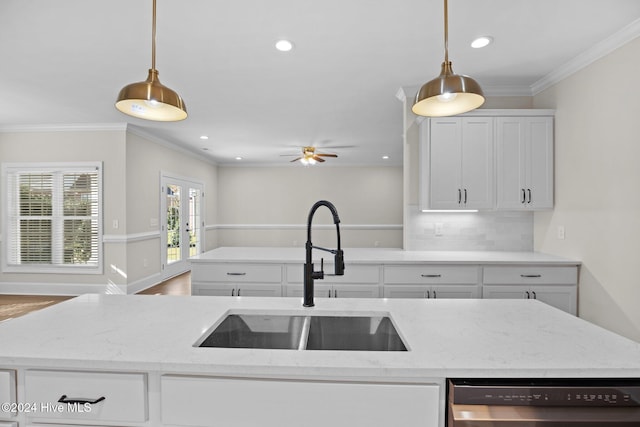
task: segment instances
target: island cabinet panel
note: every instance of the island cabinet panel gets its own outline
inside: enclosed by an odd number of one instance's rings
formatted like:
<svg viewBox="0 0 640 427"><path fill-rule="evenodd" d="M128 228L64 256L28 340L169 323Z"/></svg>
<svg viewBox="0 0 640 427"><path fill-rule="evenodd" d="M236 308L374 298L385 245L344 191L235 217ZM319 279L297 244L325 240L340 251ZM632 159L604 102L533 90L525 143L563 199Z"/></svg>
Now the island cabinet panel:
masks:
<svg viewBox="0 0 640 427"><path fill-rule="evenodd" d="M553 267L529 266L512 267L500 266L484 267L483 288L483 298L492 299L536 299L574 315L577 315L577 295L578 267L574 266Z"/></svg>
<svg viewBox="0 0 640 427"><path fill-rule="evenodd" d="M140 373L115 373L68 371L29 370L25 371L25 402L35 402L38 406L35 411L29 412L28 417L38 422L62 422L84 425L84 423L106 425L120 425L118 423L129 423L144 422L148 420L148 398L147 375Z"/></svg>
<svg viewBox="0 0 640 427"><path fill-rule="evenodd" d="M11 370L0 370L0 403L12 404L16 404L16 380L15 371ZM15 408L8 407L11 410L0 410L0 419L5 419L13 417L17 415L17 411L12 410Z"/></svg>
<svg viewBox="0 0 640 427"><path fill-rule="evenodd" d="M171 375L164 375L161 379L161 401L162 423L168 425L193 426L258 426L271 427L294 426L317 427L351 427L355 426L384 427L399 425L406 427L438 427L440 416L440 387L436 384L405 384L295 381L219 378Z"/></svg>
<svg viewBox="0 0 640 427"><path fill-rule="evenodd" d="M223 263L200 263L192 265L192 295L221 296L251 296L274 297L282 296L282 264Z"/></svg>
<svg viewBox="0 0 640 427"><path fill-rule="evenodd" d="M332 276L334 269L334 265L330 263L324 264L325 278L321 280L314 280L314 294L316 297L343 298L379 298L381 295L381 265L363 265L355 264L346 266L343 276ZM303 297L303 264L292 264L286 266L286 283L284 291L284 295L288 297ZM320 262L314 265L315 270L320 270Z"/></svg>

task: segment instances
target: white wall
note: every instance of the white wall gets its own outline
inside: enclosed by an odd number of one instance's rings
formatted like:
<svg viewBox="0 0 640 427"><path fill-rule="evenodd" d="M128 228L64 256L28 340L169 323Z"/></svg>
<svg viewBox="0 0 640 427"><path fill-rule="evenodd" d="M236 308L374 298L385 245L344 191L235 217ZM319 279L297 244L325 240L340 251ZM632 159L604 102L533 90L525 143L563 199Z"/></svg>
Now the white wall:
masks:
<svg viewBox="0 0 640 427"><path fill-rule="evenodd" d="M150 218L160 218L160 171L166 170L195 178L203 182L211 197L205 212L205 222L210 225L216 222L215 196L216 188L216 167L199 159L194 155L154 142L147 138L128 132L125 124L76 127L70 126L46 127L0 132L0 162L88 162L101 161L103 165L103 178L104 270L102 274L34 274L0 273L0 293L45 294L77 294L87 292L132 292L160 281L160 258L161 254L159 224L151 227ZM215 247L215 235L208 241L207 249ZM141 234L147 236L143 239L131 239ZM113 220L118 220L118 228L113 227Z"/></svg>
<svg viewBox="0 0 640 427"><path fill-rule="evenodd" d="M579 294L579 316L640 342L640 275L637 264L640 258L640 87L636 82L640 73L640 37L536 96L533 102L536 108L556 108L555 133L555 209L551 212L534 214L534 243L537 250L582 260ZM565 226L566 238L562 240L557 239L557 226Z"/></svg>
<svg viewBox="0 0 640 427"><path fill-rule="evenodd" d="M334 203L340 216L342 245L346 247L402 247L402 169L398 167L350 167L323 165L305 167L300 164L283 167L218 167L218 246L303 246L306 240L306 226L309 210L316 201L324 199ZM335 227L331 226L333 222L328 209L320 207L314 219L313 244L331 246L335 245Z"/></svg>

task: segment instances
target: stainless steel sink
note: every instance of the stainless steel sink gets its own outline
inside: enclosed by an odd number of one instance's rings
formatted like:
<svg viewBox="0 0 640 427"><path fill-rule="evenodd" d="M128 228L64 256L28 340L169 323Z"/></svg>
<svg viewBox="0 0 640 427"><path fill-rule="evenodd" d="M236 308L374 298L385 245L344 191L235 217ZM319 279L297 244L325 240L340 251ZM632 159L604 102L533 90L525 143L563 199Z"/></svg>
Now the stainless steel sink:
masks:
<svg viewBox="0 0 640 427"><path fill-rule="evenodd" d="M229 314L213 331L205 333L193 346L200 347L278 349L355 351L408 351L406 347L388 315L365 316L283 315L253 314Z"/></svg>

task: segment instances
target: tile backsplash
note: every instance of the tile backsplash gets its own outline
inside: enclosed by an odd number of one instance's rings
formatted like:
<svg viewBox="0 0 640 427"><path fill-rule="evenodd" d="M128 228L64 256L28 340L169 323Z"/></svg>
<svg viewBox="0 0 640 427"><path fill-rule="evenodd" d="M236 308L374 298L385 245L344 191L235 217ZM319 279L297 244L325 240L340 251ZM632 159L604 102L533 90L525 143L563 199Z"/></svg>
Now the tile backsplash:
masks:
<svg viewBox="0 0 640 427"><path fill-rule="evenodd" d="M406 233L405 250L437 250L454 251L458 250L481 251L533 251L533 212L423 212L415 205L409 205L405 229Z"/></svg>

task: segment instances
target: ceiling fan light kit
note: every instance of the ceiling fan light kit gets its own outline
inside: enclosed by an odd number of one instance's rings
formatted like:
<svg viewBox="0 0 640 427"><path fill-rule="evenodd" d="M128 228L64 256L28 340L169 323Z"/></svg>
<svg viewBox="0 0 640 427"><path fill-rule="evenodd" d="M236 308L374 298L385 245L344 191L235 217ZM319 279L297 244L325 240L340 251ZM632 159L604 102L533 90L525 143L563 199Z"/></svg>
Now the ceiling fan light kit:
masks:
<svg viewBox="0 0 640 427"><path fill-rule="evenodd" d="M152 66L149 70L147 79L142 82L133 83L126 86L120 91L115 105L117 109L125 114L138 118L155 121L179 121L187 118L187 111L183 100L175 91L161 84L158 78L158 72L155 67L156 51L156 0L153 0L152 27Z"/></svg>
<svg viewBox="0 0 640 427"><path fill-rule="evenodd" d="M412 110L416 115L432 117L450 116L470 111L481 106L485 100L481 87L474 79L468 76L454 74L448 55L448 1L444 0L444 37L445 57L441 67L440 75L423 85L418 92Z"/></svg>
<svg viewBox="0 0 640 427"><path fill-rule="evenodd" d="M305 165L313 165L319 162L321 163L326 161L321 157L331 157L335 158L339 157L335 154L329 153L316 153L315 148L311 146L307 146L302 148L302 156L299 157L291 161L292 162L301 161L299 162Z"/></svg>

